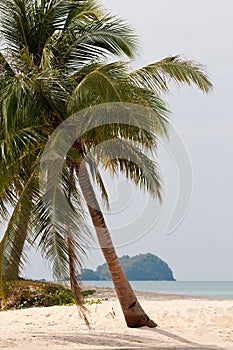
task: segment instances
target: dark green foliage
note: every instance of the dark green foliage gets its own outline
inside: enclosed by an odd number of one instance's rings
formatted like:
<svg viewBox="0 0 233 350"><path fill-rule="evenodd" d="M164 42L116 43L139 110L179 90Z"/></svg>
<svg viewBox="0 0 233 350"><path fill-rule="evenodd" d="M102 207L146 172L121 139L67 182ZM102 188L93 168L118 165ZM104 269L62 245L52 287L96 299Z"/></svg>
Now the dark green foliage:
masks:
<svg viewBox="0 0 233 350"><path fill-rule="evenodd" d="M119 258L121 264L126 274L128 279L132 281L146 281L152 280L159 281L164 280L175 281L172 270L169 268L168 264L161 259L150 253L146 254L142 254L131 257L127 255ZM106 263L97 267L96 271L88 270L84 269L84 271L81 277L82 280L111 280L111 279Z"/></svg>
<svg viewBox="0 0 233 350"><path fill-rule="evenodd" d="M86 290L82 292L83 297L87 297L96 293L96 291L94 290Z"/></svg>
<svg viewBox="0 0 233 350"><path fill-rule="evenodd" d="M45 307L57 305L70 305L75 304L75 299L74 299L72 291L65 286L58 284L27 280L21 280L14 282L9 282L5 284L5 291L6 299L4 307L5 310L12 309L19 309L33 307L37 307L41 306ZM82 293L83 298L94 294L96 290L87 290Z"/></svg>

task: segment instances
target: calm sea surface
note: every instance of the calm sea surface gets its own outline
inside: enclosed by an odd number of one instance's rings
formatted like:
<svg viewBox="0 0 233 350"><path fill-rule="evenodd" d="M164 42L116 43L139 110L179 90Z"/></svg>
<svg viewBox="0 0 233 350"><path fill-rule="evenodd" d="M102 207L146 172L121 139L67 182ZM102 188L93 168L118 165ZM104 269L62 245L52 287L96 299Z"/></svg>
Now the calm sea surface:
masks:
<svg viewBox="0 0 233 350"><path fill-rule="evenodd" d="M180 294L192 296L205 296L215 298L222 298L233 299L233 282L193 282L187 281L183 282L173 281L130 281L131 284L134 290L138 291L155 292L171 294ZM113 287L113 283L110 281L83 281L82 283L83 285L101 287Z"/></svg>

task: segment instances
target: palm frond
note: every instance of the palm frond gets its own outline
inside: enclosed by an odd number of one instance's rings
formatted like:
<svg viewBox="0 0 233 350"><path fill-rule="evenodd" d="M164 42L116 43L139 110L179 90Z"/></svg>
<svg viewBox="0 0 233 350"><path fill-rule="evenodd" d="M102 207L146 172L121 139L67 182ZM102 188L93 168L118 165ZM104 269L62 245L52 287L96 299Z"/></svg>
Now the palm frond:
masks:
<svg viewBox="0 0 233 350"><path fill-rule="evenodd" d="M13 209L10 219L8 223L2 239L0 243L0 290L2 293L2 278L8 264L15 259L19 262L21 268L27 259L27 257L25 253L25 249L19 252L19 247L18 245L19 241L23 240L22 244L24 249L26 240L31 244L31 236L28 229L33 198L37 197L37 191L38 185L36 173L36 169L28 179L24 187L17 200L17 202Z"/></svg>
<svg viewBox="0 0 233 350"><path fill-rule="evenodd" d="M74 89L71 96L68 113L74 113L89 106L94 106L92 112L94 113L95 106L104 103L108 104L112 103L123 102L127 103L125 108L128 112L128 124L132 121L131 125L137 123L142 117L138 117L140 111L145 120L153 116L154 122L154 127L150 126L147 130L153 130L154 134L163 136L167 135L168 119L168 110L166 105L156 93L150 90L136 86L128 76L128 68L126 62L115 62L105 65L101 64L88 66L88 70L79 83ZM120 112L121 107L117 112L117 104L115 104L116 110L114 115L117 116ZM125 131L128 129L122 125L122 130L120 127L119 132ZM107 116L103 115L103 120L108 124ZM98 139L102 135L99 133L95 138L93 135L92 139ZM113 111L114 107L108 107ZM135 114L135 118L133 118L133 111ZM142 141L146 141L146 137ZM111 127L109 130L113 130ZM99 112L98 119L100 114Z"/></svg>
<svg viewBox="0 0 233 350"><path fill-rule="evenodd" d="M93 159L96 159L97 164L101 162L101 166L106 170L109 170L111 175L115 175L120 172L124 174L126 178L131 180L138 186L142 189L147 190L153 197L157 197L161 202L161 182L160 177L158 171L158 165L153 161L140 149L131 143L121 139L117 138L106 142L93 149Z"/></svg>
<svg viewBox="0 0 233 350"><path fill-rule="evenodd" d="M116 75L113 80L109 73L112 68L113 71L113 65L108 65L104 67L102 66L94 70L87 74L74 90L72 94L71 103L70 109L74 111L80 110L103 103L117 102L121 101L121 97L116 86L117 79ZM117 69L114 70L116 73Z"/></svg>
<svg viewBox="0 0 233 350"><path fill-rule="evenodd" d="M164 120L164 126L161 126L161 122L157 115L152 108L136 103L117 102L113 103L105 103L88 108L80 112L69 120L72 126L77 129L77 134L82 135L82 139L86 146L87 150L96 145L109 139L119 137L123 139L131 140L136 145L141 145L141 147L153 150L157 145L158 132L163 133L163 127L166 127L167 120Z"/></svg>
<svg viewBox="0 0 233 350"><path fill-rule="evenodd" d="M64 58L66 58L66 64L68 68L76 72L89 62L95 61L110 55L121 56L123 55L132 59L137 48L137 39L132 29L125 21L109 15L106 15L95 21L90 21L89 23L83 22L73 23L74 27L71 28L72 34L67 33L70 42L67 48Z"/></svg>
<svg viewBox="0 0 233 350"><path fill-rule="evenodd" d="M81 261L81 257L85 255L84 246L88 241L90 235L88 227L85 221L85 212L83 211L81 197L75 184L74 179L70 179L73 175L67 171L62 172L64 159L58 153L54 154L52 150L58 150L56 142L60 138L58 137L52 140L45 156L42 160L41 187L43 191L39 200L35 205L33 213L33 225L35 232L35 238L42 253L51 263L54 276L59 280L69 276L69 253L67 243L67 239L71 237L67 233L72 232L72 238L76 243L76 248L78 251L79 261Z"/></svg>
<svg viewBox="0 0 233 350"><path fill-rule="evenodd" d="M110 208L109 199L106 187L105 188L104 182L102 178L101 174L97 167L97 165L95 161L92 157L91 158L89 153L88 156L86 158L87 163L88 163L91 175L94 182L95 183L97 184L101 194L102 201L105 207L109 210Z"/></svg>
<svg viewBox="0 0 233 350"><path fill-rule="evenodd" d="M19 186L22 189L28 178L28 173L34 169L37 164L37 160L36 157L47 141L47 139L35 128L27 128L25 129L19 130L14 133L10 134L6 138L0 131L0 162L1 166L0 171L0 221L6 221L9 217L9 208L14 208L18 199Z"/></svg>
<svg viewBox="0 0 233 350"><path fill-rule="evenodd" d="M86 315L87 311L83 304L83 299L81 291L81 287L79 282L78 280L79 272L81 268L79 258L76 251L76 246L77 242L72 238L72 234L67 240L68 247L69 261L69 268L70 274L69 274L71 290L72 290L78 309L81 313L82 316L85 321L86 324L89 328L90 330L90 325L88 319ZM77 268L78 265L78 270Z"/></svg>
<svg viewBox="0 0 233 350"><path fill-rule="evenodd" d="M68 30L70 26L72 27L74 20L76 21L89 22L94 20L98 20L102 15L103 11L102 7L98 2L91 0L87 0L85 1L79 1L73 2L73 6L70 10L65 22L63 31L64 31Z"/></svg>
<svg viewBox="0 0 233 350"><path fill-rule="evenodd" d="M212 89L212 85L209 79L206 74L203 66L193 61L181 59L178 55L175 56L170 56L158 62L149 65L139 69L129 75L133 81L137 86L144 87L153 91L159 92L168 90L168 83L169 79L175 82L179 85L183 83L190 85L193 84L195 85L204 92L208 92Z"/></svg>

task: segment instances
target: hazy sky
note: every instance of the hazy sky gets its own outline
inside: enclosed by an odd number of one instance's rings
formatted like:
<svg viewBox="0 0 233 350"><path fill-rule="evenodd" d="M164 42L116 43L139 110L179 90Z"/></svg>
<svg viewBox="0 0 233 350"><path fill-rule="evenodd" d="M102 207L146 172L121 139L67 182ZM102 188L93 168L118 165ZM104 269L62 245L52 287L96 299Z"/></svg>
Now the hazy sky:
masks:
<svg viewBox="0 0 233 350"><path fill-rule="evenodd" d="M195 88L172 88L172 94L164 96L172 112L171 119L187 147L193 168L193 195L189 210L183 221L172 235L166 235L166 229L178 191L178 177L174 164L165 148L160 147L159 158L166 186L166 201L161 215L156 224L149 230L150 225L162 210L156 203L148 202L148 198L123 182L113 184L111 191L113 214L108 214L107 218L119 255L151 252L164 259L171 267L177 280L233 280L233 209L233 165L232 161L233 141L233 117L232 113L233 89L233 46L232 23L233 4L232 0L198 0L194 1L180 0L162 0L130 1L120 0L116 1L104 0L105 6L118 15L127 19L134 27L140 37L141 47L141 57L136 61L136 66L148 64L172 54L182 54L187 58L195 60L205 65L215 87L213 92L208 96L204 95ZM44 263L33 257L31 267L26 270L26 274L35 277L48 277ZM93 268L104 261L101 252L97 249L91 249L86 266ZM110 182L106 180L108 187Z"/></svg>

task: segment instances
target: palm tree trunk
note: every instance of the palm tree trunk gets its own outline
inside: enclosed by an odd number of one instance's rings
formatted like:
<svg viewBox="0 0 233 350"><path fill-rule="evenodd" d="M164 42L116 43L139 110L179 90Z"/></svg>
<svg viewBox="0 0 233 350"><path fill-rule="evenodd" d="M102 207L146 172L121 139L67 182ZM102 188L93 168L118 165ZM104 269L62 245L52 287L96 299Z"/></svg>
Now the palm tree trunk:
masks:
<svg viewBox="0 0 233 350"><path fill-rule="evenodd" d="M145 326L151 327L155 327L158 325L149 318L139 303L135 294L120 264L112 241L111 236L102 213L89 177L89 174L85 162L83 162L79 170L76 169L78 174L80 186L89 210L92 221L95 228L98 240L102 251L107 263L117 295L123 311L127 326L133 328Z"/></svg>

